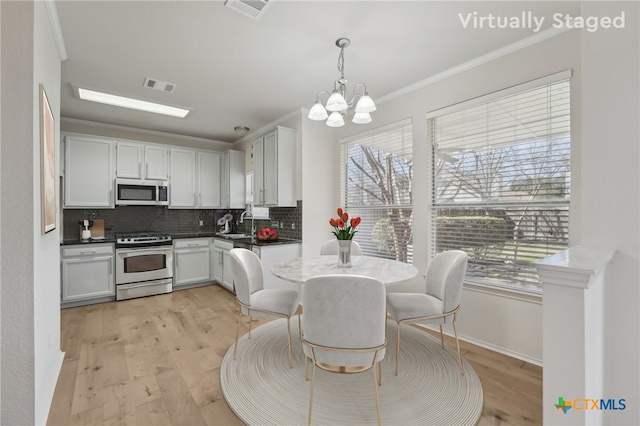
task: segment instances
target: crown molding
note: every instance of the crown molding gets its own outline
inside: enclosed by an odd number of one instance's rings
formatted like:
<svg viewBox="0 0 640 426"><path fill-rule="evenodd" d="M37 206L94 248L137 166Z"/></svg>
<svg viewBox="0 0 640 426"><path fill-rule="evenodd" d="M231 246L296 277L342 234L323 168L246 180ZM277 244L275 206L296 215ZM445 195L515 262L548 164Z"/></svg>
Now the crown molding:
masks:
<svg viewBox="0 0 640 426"><path fill-rule="evenodd" d="M44 0L44 4L47 12L52 30L53 36L58 50L59 56L61 61L65 61L68 57L64 40L60 24L56 6L54 0Z"/></svg>

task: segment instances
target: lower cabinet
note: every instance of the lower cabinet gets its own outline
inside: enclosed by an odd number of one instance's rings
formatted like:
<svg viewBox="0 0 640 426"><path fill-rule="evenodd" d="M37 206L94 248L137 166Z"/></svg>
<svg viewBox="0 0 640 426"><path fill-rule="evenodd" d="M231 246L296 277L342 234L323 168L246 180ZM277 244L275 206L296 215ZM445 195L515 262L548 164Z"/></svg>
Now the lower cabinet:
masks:
<svg viewBox="0 0 640 426"><path fill-rule="evenodd" d="M227 241L215 238L212 238L212 253L211 258L212 276L214 280L228 290L235 293L231 269L229 253L234 246L232 241Z"/></svg>
<svg viewBox="0 0 640 426"><path fill-rule="evenodd" d="M174 240L174 289L184 286L188 286L211 281L210 255L209 238L195 238L191 239Z"/></svg>
<svg viewBox="0 0 640 426"><path fill-rule="evenodd" d="M276 263L296 258L301 256L301 244L296 243L284 244L264 245L260 246L256 245L252 246L252 251L260 257L263 268L263 276L264 288L291 289L300 291L300 287L298 284L282 280L274 276L271 272L271 267Z"/></svg>
<svg viewBox="0 0 640 426"><path fill-rule="evenodd" d="M81 244L61 247L61 298L62 306L66 307L107 301L115 299L114 258L114 248L112 244Z"/></svg>

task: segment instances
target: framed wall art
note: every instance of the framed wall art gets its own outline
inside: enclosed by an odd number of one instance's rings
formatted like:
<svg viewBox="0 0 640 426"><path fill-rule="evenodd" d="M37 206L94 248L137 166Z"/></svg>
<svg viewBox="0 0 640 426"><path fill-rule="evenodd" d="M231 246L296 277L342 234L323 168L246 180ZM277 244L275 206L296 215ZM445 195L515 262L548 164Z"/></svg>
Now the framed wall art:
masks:
<svg viewBox="0 0 640 426"><path fill-rule="evenodd" d="M55 229L56 225L56 202L55 179L55 123L54 118L44 86L40 83L39 87L40 95L40 135L41 151L40 155L41 161L41 210L42 234L45 234Z"/></svg>

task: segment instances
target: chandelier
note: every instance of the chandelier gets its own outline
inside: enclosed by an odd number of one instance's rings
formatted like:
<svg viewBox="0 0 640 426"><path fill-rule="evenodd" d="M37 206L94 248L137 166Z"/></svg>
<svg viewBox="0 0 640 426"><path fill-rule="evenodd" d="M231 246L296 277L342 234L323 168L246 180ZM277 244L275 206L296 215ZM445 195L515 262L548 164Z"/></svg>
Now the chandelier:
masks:
<svg viewBox="0 0 640 426"><path fill-rule="evenodd" d="M339 79L334 82L334 88L331 94L325 90L318 93L315 103L309 112L308 118L317 121L327 120L326 125L332 127L342 127L345 123L344 118L355 103L355 111L353 117L352 122L358 124L366 124L372 121L370 113L376 110L375 104L368 94L364 83L359 83L354 87L351 99L347 101L349 93L346 85L347 81L344 75L344 49L350 45L350 40L347 38L339 38L335 43L340 49L337 67L341 75ZM319 101L321 93L329 95L328 99L324 107ZM359 88L362 88L361 93L357 92Z"/></svg>

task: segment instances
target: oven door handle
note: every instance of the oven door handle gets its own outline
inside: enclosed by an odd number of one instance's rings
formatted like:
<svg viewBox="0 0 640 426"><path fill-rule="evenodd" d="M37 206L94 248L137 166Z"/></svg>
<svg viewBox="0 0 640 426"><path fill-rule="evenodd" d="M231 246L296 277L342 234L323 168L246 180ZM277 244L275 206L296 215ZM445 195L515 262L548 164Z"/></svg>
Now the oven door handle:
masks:
<svg viewBox="0 0 640 426"><path fill-rule="evenodd" d="M141 255L145 252L149 252L153 254L158 254L158 252L166 252L168 253L172 251L172 246L161 246L157 247L147 247L135 248L117 249L115 253L122 254L129 254L137 256Z"/></svg>

